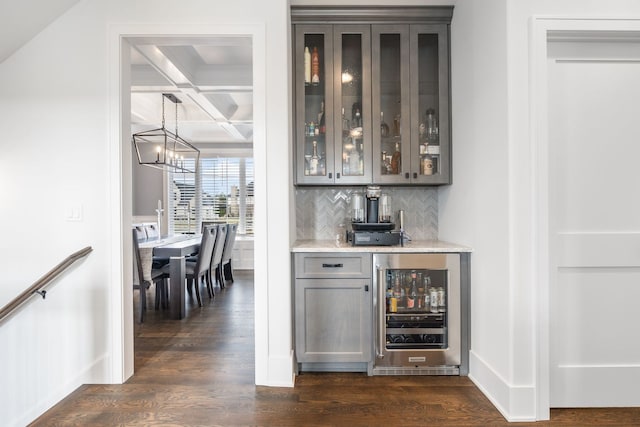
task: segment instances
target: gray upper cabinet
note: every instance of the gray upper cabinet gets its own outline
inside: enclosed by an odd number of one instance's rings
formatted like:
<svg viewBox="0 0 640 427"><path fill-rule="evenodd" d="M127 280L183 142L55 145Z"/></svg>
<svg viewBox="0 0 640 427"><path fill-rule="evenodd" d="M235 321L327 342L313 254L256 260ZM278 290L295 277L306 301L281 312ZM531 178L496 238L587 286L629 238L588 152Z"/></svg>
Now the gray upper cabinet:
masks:
<svg viewBox="0 0 640 427"><path fill-rule="evenodd" d="M295 119L294 123L295 175L297 185L353 185L373 183L391 185L438 185L451 183L449 29L453 7L291 7L294 30Z"/></svg>

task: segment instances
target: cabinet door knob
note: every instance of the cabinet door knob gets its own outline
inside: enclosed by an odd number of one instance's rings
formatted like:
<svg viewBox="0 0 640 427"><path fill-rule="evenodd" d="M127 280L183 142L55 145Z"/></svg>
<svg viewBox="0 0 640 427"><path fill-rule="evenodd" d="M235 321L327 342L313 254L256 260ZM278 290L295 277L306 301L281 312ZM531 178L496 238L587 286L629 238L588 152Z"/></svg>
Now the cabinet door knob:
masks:
<svg viewBox="0 0 640 427"><path fill-rule="evenodd" d="M340 173L336 173L336 179L340 179Z"/></svg>
<svg viewBox="0 0 640 427"><path fill-rule="evenodd" d="M410 175L407 171L405 174L405 179L409 179L410 177Z"/></svg>
<svg viewBox="0 0 640 427"><path fill-rule="evenodd" d="M332 173L330 173L332 172L328 173L328 178L331 179L332 179Z"/></svg>
<svg viewBox="0 0 640 427"><path fill-rule="evenodd" d="M365 292L368 292L369 291L369 287L370 286L366 285L364 287Z"/></svg>
<svg viewBox="0 0 640 427"><path fill-rule="evenodd" d="M413 178L416 179L417 179L418 175L415 171L413 174Z"/></svg>

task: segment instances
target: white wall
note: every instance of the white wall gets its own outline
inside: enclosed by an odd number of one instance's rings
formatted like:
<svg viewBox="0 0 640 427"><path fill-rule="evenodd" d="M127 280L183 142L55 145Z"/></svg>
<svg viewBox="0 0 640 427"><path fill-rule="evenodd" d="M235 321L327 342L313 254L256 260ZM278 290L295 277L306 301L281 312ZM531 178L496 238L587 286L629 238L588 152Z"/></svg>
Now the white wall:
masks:
<svg viewBox="0 0 640 427"><path fill-rule="evenodd" d="M471 246L474 250L471 260L471 336L470 377L495 401L499 402L509 394L511 332L509 274L509 230L508 167L509 163L507 110L506 25L506 0L457 1L451 28L452 74L452 101L453 185L439 189L439 238Z"/></svg>
<svg viewBox="0 0 640 427"><path fill-rule="evenodd" d="M54 285L45 301L33 301L0 326L0 417L5 425L24 425L83 383L119 382L129 374L130 360L123 360L118 337L127 336L126 346L131 344L131 303L124 304L124 324L118 301L131 292L119 275L122 252L127 253L128 230L122 232L124 244L116 231L130 219L130 211L120 218L119 188L121 176L130 179L130 173L119 173L120 154L117 92L119 68L113 62L118 46L113 37L119 27L162 32L162 28L209 28L212 35L222 28L256 26L265 36L255 42L261 65L254 96L264 102L256 108L258 130L254 138L263 145L255 150L262 160L255 172L269 177L255 193L265 213L258 224L262 233L256 236L256 277L263 277L255 300L264 302L256 308L256 383L262 384L292 385L291 341L290 332L289 240L281 232L289 228L289 218L280 208L289 204L289 193L272 189L291 188L291 174L281 166L281 156L289 150L288 10L286 0L271 1L239 0L223 5L205 0L174 2L166 0L83 0L0 65L0 114L3 124L0 188L3 204L0 228L5 244L0 245L0 269L4 273L0 290L0 305L7 302L72 251L91 244L95 251ZM65 207L82 206L83 221L67 222L64 218ZM280 212L267 217L266 210ZM123 150L129 150L127 138Z"/></svg>

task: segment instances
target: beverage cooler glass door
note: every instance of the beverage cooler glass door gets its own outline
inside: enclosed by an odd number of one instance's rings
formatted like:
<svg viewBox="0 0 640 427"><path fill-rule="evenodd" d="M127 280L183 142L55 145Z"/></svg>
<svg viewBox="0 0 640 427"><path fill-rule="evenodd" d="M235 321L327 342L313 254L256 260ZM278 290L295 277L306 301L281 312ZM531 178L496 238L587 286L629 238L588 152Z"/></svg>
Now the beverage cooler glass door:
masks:
<svg viewBox="0 0 640 427"><path fill-rule="evenodd" d="M461 315L460 310L460 254L375 254L374 265L376 269L374 281L374 303L376 315L376 357L373 370L373 374L409 374L458 375L461 361L460 354Z"/></svg>

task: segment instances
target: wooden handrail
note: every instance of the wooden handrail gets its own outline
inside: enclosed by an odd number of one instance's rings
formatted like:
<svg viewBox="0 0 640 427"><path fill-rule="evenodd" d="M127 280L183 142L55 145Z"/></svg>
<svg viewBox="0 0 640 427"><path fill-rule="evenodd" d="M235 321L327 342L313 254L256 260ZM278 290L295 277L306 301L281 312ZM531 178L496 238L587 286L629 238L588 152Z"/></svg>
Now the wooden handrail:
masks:
<svg viewBox="0 0 640 427"><path fill-rule="evenodd" d="M43 276L27 289L2 308L0 311L0 323L16 309L29 299L32 295L39 294L44 298L46 294L46 291L42 289L55 279L59 275L67 269L73 263L89 254L93 249L89 246L88 246L72 254Z"/></svg>

